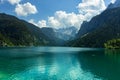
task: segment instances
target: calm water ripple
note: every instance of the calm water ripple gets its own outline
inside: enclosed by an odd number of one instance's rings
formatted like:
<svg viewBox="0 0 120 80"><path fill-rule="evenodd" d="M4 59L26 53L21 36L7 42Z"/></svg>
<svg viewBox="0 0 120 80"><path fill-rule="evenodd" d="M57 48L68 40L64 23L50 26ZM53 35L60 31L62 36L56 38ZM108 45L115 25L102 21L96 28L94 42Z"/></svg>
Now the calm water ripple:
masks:
<svg viewBox="0 0 120 80"><path fill-rule="evenodd" d="M118 50L109 50L90 48L78 48L60 47L29 47L19 48L16 47L12 48L0 48L0 80L120 80L120 51Z"/></svg>

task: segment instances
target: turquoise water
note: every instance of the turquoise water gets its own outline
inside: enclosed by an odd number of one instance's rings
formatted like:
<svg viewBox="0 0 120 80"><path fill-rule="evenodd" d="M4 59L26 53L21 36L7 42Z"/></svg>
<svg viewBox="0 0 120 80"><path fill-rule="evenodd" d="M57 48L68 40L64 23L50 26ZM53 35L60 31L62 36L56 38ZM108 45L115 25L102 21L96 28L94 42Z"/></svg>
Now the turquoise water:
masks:
<svg viewBox="0 0 120 80"><path fill-rule="evenodd" d="M120 80L120 51L118 50L110 50L86 48L82 48L56 47L26 47L22 48L0 48L0 80Z"/></svg>

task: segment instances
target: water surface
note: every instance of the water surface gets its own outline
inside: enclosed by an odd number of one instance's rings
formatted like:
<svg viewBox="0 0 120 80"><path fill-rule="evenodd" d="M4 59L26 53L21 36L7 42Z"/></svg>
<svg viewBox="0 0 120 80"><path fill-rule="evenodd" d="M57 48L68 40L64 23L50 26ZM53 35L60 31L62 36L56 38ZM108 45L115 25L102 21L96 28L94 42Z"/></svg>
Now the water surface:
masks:
<svg viewBox="0 0 120 80"><path fill-rule="evenodd" d="M109 50L90 48L78 48L60 47L31 47L17 48L13 47L15 48L0 48L0 80L120 80L120 51L118 50Z"/></svg>

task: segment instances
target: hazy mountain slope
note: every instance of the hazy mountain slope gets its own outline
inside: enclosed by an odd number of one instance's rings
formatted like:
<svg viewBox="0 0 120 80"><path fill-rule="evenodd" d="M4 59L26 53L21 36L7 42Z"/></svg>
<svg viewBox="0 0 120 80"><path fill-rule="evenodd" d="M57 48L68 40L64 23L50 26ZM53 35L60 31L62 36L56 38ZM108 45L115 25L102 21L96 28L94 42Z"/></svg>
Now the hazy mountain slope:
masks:
<svg viewBox="0 0 120 80"><path fill-rule="evenodd" d="M0 13L0 45L3 46L26 46L41 45L47 45L49 43L49 39L41 32L40 28L37 27L32 24L29 23L25 21L19 19L13 16L2 13Z"/></svg>
<svg viewBox="0 0 120 80"><path fill-rule="evenodd" d="M55 32L58 38L62 39L66 41L69 40L74 39L76 34L77 30L73 25L72 27L64 28L56 29Z"/></svg>
<svg viewBox="0 0 120 80"><path fill-rule="evenodd" d="M104 43L108 41L109 40L117 38L120 38L120 8L115 8L111 9L108 9L104 11L104 12L99 15L95 17L89 22L83 24L78 34L78 36L79 38L75 40L70 42L69 44L73 46L77 46L92 47L104 47Z"/></svg>
<svg viewBox="0 0 120 80"><path fill-rule="evenodd" d="M120 0L115 0L117 1L113 4L110 4L107 9L108 10L106 10L102 13L101 14L96 16L92 18L90 22L83 22L82 26L81 24L81 29L79 31L77 35L77 37L80 37L90 32L91 32L104 25L104 23L108 23L107 24L109 23L108 18L110 20L117 16L118 18L119 14L119 11L115 10L114 9L115 7L116 9L120 7ZM113 9L113 10L115 11L110 10ZM113 12L116 11L118 12ZM109 12L110 11L110 14ZM111 24L111 21L110 22Z"/></svg>
<svg viewBox="0 0 120 80"><path fill-rule="evenodd" d="M44 33L49 39L50 42L51 40L52 45L56 45L60 46L64 44L65 41L59 38L57 34L53 28L52 28L44 27L46 28L41 28L42 33Z"/></svg>

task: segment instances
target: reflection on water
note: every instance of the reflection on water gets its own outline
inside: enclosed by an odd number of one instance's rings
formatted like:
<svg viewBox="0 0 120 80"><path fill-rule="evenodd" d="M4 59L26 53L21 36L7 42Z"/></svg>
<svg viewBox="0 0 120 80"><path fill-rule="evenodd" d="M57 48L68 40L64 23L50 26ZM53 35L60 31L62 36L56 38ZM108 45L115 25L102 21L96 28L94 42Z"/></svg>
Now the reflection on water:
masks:
<svg viewBox="0 0 120 80"><path fill-rule="evenodd" d="M106 49L105 52L106 57L107 56L112 60L116 62L120 63L120 50L112 50Z"/></svg>
<svg viewBox="0 0 120 80"><path fill-rule="evenodd" d="M54 48L44 47L40 48L36 47L38 48L1 48L0 51L0 80L120 80L119 73L120 75L120 68L119 70L120 64L120 60L115 58L119 58L120 55L117 55L119 57L115 57L116 55L112 55L113 52L109 51L111 52L102 49L98 49L80 48L59 48L61 47ZM120 53L119 50L118 53Z"/></svg>
<svg viewBox="0 0 120 80"><path fill-rule="evenodd" d="M89 71L93 74L98 76L102 78L102 80L120 80L120 60L117 58L120 58L120 51L116 51L118 50L115 51L119 54L114 55L114 52L103 50L98 50L100 51L90 51L92 52L87 51L82 54L78 54L78 58L81 65L81 68L85 71ZM107 54L111 54L111 56L109 55Z"/></svg>

